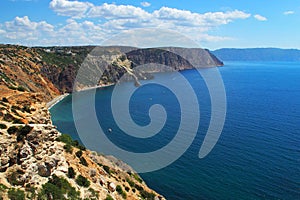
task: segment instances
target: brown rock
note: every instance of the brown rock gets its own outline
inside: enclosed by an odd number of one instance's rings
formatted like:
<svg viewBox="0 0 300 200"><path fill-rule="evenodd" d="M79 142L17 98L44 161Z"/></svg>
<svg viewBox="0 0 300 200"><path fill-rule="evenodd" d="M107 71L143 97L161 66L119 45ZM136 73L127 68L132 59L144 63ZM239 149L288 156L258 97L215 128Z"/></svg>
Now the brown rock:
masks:
<svg viewBox="0 0 300 200"><path fill-rule="evenodd" d="M43 177L47 177L51 175L51 171L49 166L44 163L40 163L42 164L38 164L38 174Z"/></svg>

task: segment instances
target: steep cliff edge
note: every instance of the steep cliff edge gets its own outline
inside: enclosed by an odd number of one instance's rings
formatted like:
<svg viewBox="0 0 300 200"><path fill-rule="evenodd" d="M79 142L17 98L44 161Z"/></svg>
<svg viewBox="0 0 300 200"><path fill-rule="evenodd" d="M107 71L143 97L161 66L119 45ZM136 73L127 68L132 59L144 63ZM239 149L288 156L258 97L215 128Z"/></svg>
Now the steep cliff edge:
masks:
<svg viewBox="0 0 300 200"><path fill-rule="evenodd" d="M158 68L154 65L150 66L147 72L134 70L138 66L152 63L167 65L175 70L190 69L194 67L207 67L222 66L221 62L206 50L200 49L167 48L163 49L139 49L132 47L98 47L95 52L95 47L49 47L45 48L39 47L32 48L13 45L0 45L0 199L9 199L17 197L21 199L165 199L160 195L150 189L136 173L129 166L113 157L106 156L87 150L78 143L66 135L62 135L52 124L46 102L65 92L72 92L74 82L77 72L83 61L94 63L91 67L98 66L91 69L97 76L85 77L88 81L95 78L97 85L115 84L126 73L130 74L129 79L135 80L152 78L151 72L161 72L163 68ZM95 86L87 83L82 85L78 89ZM98 72L103 75L99 81Z"/></svg>
<svg viewBox="0 0 300 200"><path fill-rule="evenodd" d="M2 98L0 101L0 198L5 199L9 199L16 195L25 195L29 199L104 199L110 196L116 199L140 199L140 197L151 199L157 198L164 199L160 195L148 188L145 184L134 171L134 170L124 163L112 157L105 156L88 150L69 137L58 132L55 127L51 124L50 115L41 95L27 92L11 91L7 90L1 93Z"/></svg>
<svg viewBox="0 0 300 200"><path fill-rule="evenodd" d="M163 199L163 197L148 187L133 169L118 159L87 150L77 142L72 140L68 135L63 135L52 125L49 112L46 105L47 101L60 94L61 90L47 78L41 70L47 63L41 59L41 55L34 49L25 47L6 45L1 45L0 50L0 162L0 199L142 199Z"/></svg>
<svg viewBox="0 0 300 200"><path fill-rule="evenodd" d="M102 47L95 47L90 46L86 47L64 47L34 48L34 50L40 54L43 64L41 71L61 92L72 92L74 81L79 68L81 67L82 63L86 63L86 70L91 72L87 73L85 79L90 81L87 81L80 86L82 88L95 86L95 82L98 85L102 85L115 84L122 77L126 80L149 79L153 77L151 73L167 71L171 69L177 71L194 68L202 68L222 66L222 62L207 50L199 48L184 48L172 47L152 48L140 49L133 47L112 46ZM143 69L134 69L138 66L144 65L147 64L152 64ZM127 73L131 75L124 78L125 77L122 76ZM163 68L162 65L168 66L170 69Z"/></svg>

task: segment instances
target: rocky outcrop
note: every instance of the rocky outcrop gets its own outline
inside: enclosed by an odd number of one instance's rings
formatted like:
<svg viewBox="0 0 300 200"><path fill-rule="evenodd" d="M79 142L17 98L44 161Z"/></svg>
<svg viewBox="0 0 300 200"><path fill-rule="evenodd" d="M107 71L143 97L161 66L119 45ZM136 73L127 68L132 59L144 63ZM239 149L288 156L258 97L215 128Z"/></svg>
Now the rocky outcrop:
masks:
<svg viewBox="0 0 300 200"><path fill-rule="evenodd" d="M168 66L174 71L202 67L212 67L219 66L223 64L207 50L179 48L139 49L132 47L81 47L55 47L43 48L39 47L33 48L10 45L0 45L0 158L0 199L7 199L12 195L26 196L30 199L63 199L67 197L71 199L104 199L108 197L115 199L165 199L148 187L130 166L111 156L106 156L87 150L75 142L58 132L51 122L51 118L46 105L48 101L65 92L72 92L75 78L78 70L85 59L88 67L82 77L85 81L78 85L78 89L99 85L116 84L125 73L124 81L134 80L138 86L138 79L148 79L153 77L152 73L171 70L159 67L157 65ZM146 66L147 70L140 69L141 64ZM99 81L99 74L103 75Z"/></svg>
<svg viewBox="0 0 300 200"><path fill-rule="evenodd" d="M63 193L67 189L59 190L59 187L63 187L67 184L69 189L76 196L68 199L104 199L109 196L116 200L121 199L138 199L146 193L153 197L163 197L147 187L145 183L136 178L137 175L131 167L119 160L111 156L106 156L87 150L75 142L71 142L70 138L67 140L62 139L62 134L56 130L56 127L51 124L49 111L45 109L46 105L43 101L29 102L35 94L17 92L13 90L12 93L4 89L1 97L5 97L0 102L0 110L6 114L10 113L14 121L8 121L1 117L0 118L0 195L1 199L9 199L10 191L15 191L26 194L27 199L56 199L52 194L62 193L62 195L66 196L70 193ZM23 110L19 103L24 103L25 101L28 105L28 109ZM27 124L21 124L19 118L26 120ZM58 181L63 181L64 185L60 186ZM14 107L15 112L10 111Z"/></svg>
<svg viewBox="0 0 300 200"><path fill-rule="evenodd" d="M50 114L45 103L59 94L72 88L72 79L76 70L76 65L70 65L60 68L55 64L51 64L51 60L45 61L45 55L37 48L31 48L7 45L0 45L0 163L0 199L11 199L17 197L23 199L54 199L104 199L108 197L115 199L139 199L145 195L163 198L159 194L147 187L145 183L136 178L137 174L126 164L112 157L108 157L87 150L70 139L64 140L62 135L52 124ZM57 78L58 83L52 82L50 75ZM48 71L42 71L50 66L54 66ZM52 74L56 69L58 74Z"/></svg>
<svg viewBox="0 0 300 200"><path fill-rule="evenodd" d="M20 46L6 45L0 45L0 81L8 87L32 92L40 92L45 93L47 98L53 97L59 93L69 93L73 91L73 85L79 68L85 62L87 71L90 72L85 78L85 82L78 85L78 89L99 85L107 85L114 84L119 81L122 76L124 81L133 80L137 82L138 79L150 79L154 77L151 73L168 71L173 70L182 70L194 68L201 68L221 66L224 64L207 50L199 48L182 48L174 47L154 48L140 49L132 47L121 47L116 46L100 47L87 46L79 47L50 47L46 48L38 47L32 48ZM135 69L137 66L148 64L145 68ZM161 66L167 66L170 68L165 68ZM123 77L124 73L129 75Z"/></svg>
<svg viewBox="0 0 300 200"><path fill-rule="evenodd" d="M49 100L51 99L60 93L59 89L41 72L42 64L42 58L36 50L32 48L22 46L8 45L0 45L0 85L4 85L8 88L19 91L25 91L35 93L41 92L44 96L45 100Z"/></svg>
<svg viewBox="0 0 300 200"><path fill-rule="evenodd" d="M176 71L179 71L187 69L198 68L203 68L221 66L224 64L219 60L207 50L198 48L193 48L165 47L162 48L157 48L139 49L131 51L126 54L127 58L132 62L134 67L136 66L148 64L152 63L156 64L164 65L169 67ZM154 72L162 72L163 68L154 65L151 70Z"/></svg>

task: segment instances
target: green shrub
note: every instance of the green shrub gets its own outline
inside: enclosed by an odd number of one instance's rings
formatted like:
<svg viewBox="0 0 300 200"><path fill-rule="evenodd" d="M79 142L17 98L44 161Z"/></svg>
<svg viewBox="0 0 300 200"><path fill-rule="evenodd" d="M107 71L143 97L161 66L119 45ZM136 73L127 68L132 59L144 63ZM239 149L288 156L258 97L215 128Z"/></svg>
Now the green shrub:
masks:
<svg viewBox="0 0 300 200"><path fill-rule="evenodd" d="M123 198L124 199L128 198L127 197L127 195L125 191L123 191L121 195Z"/></svg>
<svg viewBox="0 0 300 200"><path fill-rule="evenodd" d="M28 125L26 125L24 126L19 128L19 129L18 133L25 136L29 133L30 133L30 131L34 128Z"/></svg>
<svg viewBox="0 0 300 200"><path fill-rule="evenodd" d="M75 178L76 174L76 173L72 167L69 167L68 170L68 177L71 178Z"/></svg>
<svg viewBox="0 0 300 200"><path fill-rule="evenodd" d="M12 200L23 200L25 199L25 195L24 191L17 189L11 188L10 190L9 188L8 195L9 199Z"/></svg>
<svg viewBox="0 0 300 200"><path fill-rule="evenodd" d="M115 200L108 194L106 198L104 199L107 200Z"/></svg>
<svg viewBox="0 0 300 200"><path fill-rule="evenodd" d="M71 153L73 152L73 148L70 144L66 144L62 147L64 148L66 152Z"/></svg>
<svg viewBox="0 0 300 200"><path fill-rule="evenodd" d="M73 141L70 135L64 134L63 134L57 138L57 141L60 141L64 143L69 144L71 145Z"/></svg>
<svg viewBox="0 0 300 200"><path fill-rule="evenodd" d="M18 86L17 89L19 91L24 92L26 89L22 86Z"/></svg>
<svg viewBox="0 0 300 200"><path fill-rule="evenodd" d="M6 129L8 127L4 124L0 124L0 129Z"/></svg>
<svg viewBox="0 0 300 200"><path fill-rule="evenodd" d="M142 183L143 181L139 176L138 174L133 173L132 175L134 178L135 179L139 182Z"/></svg>
<svg viewBox="0 0 300 200"><path fill-rule="evenodd" d="M83 154L81 150L80 150L75 153L78 158L80 158L82 155Z"/></svg>
<svg viewBox="0 0 300 200"><path fill-rule="evenodd" d="M77 146L76 147L83 151L87 150L86 149L86 147L80 144Z"/></svg>
<svg viewBox="0 0 300 200"><path fill-rule="evenodd" d="M116 190L125 200L127 197L127 195L125 191L123 191L121 186L119 185L116 186Z"/></svg>
<svg viewBox="0 0 300 200"><path fill-rule="evenodd" d="M111 174L110 167L105 165L103 165L103 169L109 174Z"/></svg>
<svg viewBox="0 0 300 200"><path fill-rule="evenodd" d="M14 86L8 86L9 89L15 90L18 89Z"/></svg>
<svg viewBox="0 0 300 200"><path fill-rule="evenodd" d="M54 199L65 199L64 196L64 195L61 189L55 185L52 184L48 182L46 183L42 186L42 190L41 191L38 195L38 199L51 199L51 197Z"/></svg>
<svg viewBox="0 0 300 200"><path fill-rule="evenodd" d="M3 97L2 100L2 102L4 102L8 103L9 102L7 98L5 97Z"/></svg>
<svg viewBox="0 0 300 200"><path fill-rule="evenodd" d="M76 183L80 186L85 187L89 187L90 185L90 181L88 179L81 175L78 175L75 181L76 181Z"/></svg>
<svg viewBox="0 0 300 200"><path fill-rule="evenodd" d="M27 126L19 127L19 128L17 132L17 141L19 141L24 140L22 139L26 137L29 132L30 134L30 132L33 128L33 127L26 125Z"/></svg>
<svg viewBox="0 0 300 200"><path fill-rule="evenodd" d="M119 185L116 186L116 191L120 194L122 194L123 191L121 186Z"/></svg>
<svg viewBox="0 0 300 200"><path fill-rule="evenodd" d="M13 122L13 124L24 124L24 122L20 119L14 119Z"/></svg>
<svg viewBox="0 0 300 200"><path fill-rule="evenodd" d="M21 108L22 112L24 112L31 113L30 106L28 105L24 105L26 106L23 106L22 110Z"/></svg>
<svg viewBox="0 0 300 200"><path fill-rule="evenodd" d="M11 109L20 110L20 107L16 106L17 105L13 105L12 104Z"/></svg>
<svg viewBox="0 0 300 200"><path fill-rule="evenodd" d="M5 190L9 188L3 184L0 183L0 191L4 191Z"/></svg>
<svg viewBox="0 0 300 200"><path fill-rule="evenodd" d="M141 195L143 199L148 200L154 200L155 198L155 194L154 193L150 193L144 190L141 190L140 192L140 196Z"/></svg>
<svg viewBox="0 0 300 200"><path fill-rule="evenodd" d="M25 191L29 192L27 193L27 197L29 197L31 199L35 199L36 197L36 188L32 187L31 186L30 184L26 184L25 187Z"/></svg>
<svg viewBox="0 0 300 200"><path fill-rule="evenodd" d="M91 200L95 200L99 199L99 196L98 191L97 193L94 189L90 188L88 190L91 194L89 198Z"/></svg>
<svg viewBox="0 0 300 200"><path fill-rule="evenodd" d="M14 171L8 174L7 177L8 182L12 185L16 185L14 186L18 185L22 186L24 185L24 181L25 180L18 178L24 174L24 172L20 170L15 170L17 171Z"/></svg>
<svg viewBox="0 0 300 200"><path fill-rule="evenodd" d="M85 165L83 166L88 166L88 164L85 158L84 157L80 157L80 164Z"/></svg>
<svg viewBox="0 0 300 200"><path fill-rule="evenodd" d="M135 185L135 184L131 179L127 178L126 179L126 180L131 187L134 187Z"/></svg>
<svg viewBox="0 0 300 200"><path fill-rule="evenodd" d="M144 190L143 189L143 187L137 184L135 184L135 188L140 191Z"/></svg>
<svg viewBox="0 0 300 200"><path fill-rule="evenodd" d="M63 134L57 138L57 141L64 142L62 143L68 144L74 147L78 148L83 151L87 149L82 145L80 144L79 143L77 140L73 140L70 135L66 134Z"/></svg>
<svg viewBox="0 0 300 200"><path fill-rule="evenodd" d="M71 185L67 180L61 177L59 177L55 175L54 174L50 180L45 184L42 187L42 189L38 195L38 199L56 199L63 200L70 199L79 200L80 198L80 192L76 191L77 190L73 187Z"/></svg>
<svg viewBox="0 0 300 200"><path fill-rule="evenodd" d="M12 126L7 129L8 134L12 134L17 132L18 130L19 129L15 126Z"/></svg>

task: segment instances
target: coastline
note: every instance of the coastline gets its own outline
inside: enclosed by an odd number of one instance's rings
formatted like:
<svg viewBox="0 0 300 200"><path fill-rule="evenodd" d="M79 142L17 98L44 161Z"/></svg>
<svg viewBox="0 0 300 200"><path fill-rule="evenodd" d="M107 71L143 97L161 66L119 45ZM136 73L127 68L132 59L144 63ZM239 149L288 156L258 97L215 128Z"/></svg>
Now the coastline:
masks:
<svg viewBox="0 0 300 200"><path fill-rule="evenodd" d="M89 87L87 87L77 90L77 92L86 91L99 88L103 88L112 86L116 84L117 83L111 83L109 84L104 85L100 85Z"/></svg>
<svg viewBox="0 0 300 200"><path fill-rule="evenodd" d="M54 105L55 105L61 101L62 100L69 95L69 93L65 93L65 94L60 95L56 97L50 101L46 103L46 105L49 111Z"/></svg>
<svg viewBox="0 0 300 200"><path fill-rule="evenodd" d="M66 97L70 95L70 93L65 93L63 94L58 96L54 98L50 101L46 103L46 105L49 111L54 105L55 105L61 101ZM103 88L115 85L115 83L110 83L112 84L102 85L101 85L90 87L84 88L77 91L79 92L86 91L99 88Z"/></svg>

